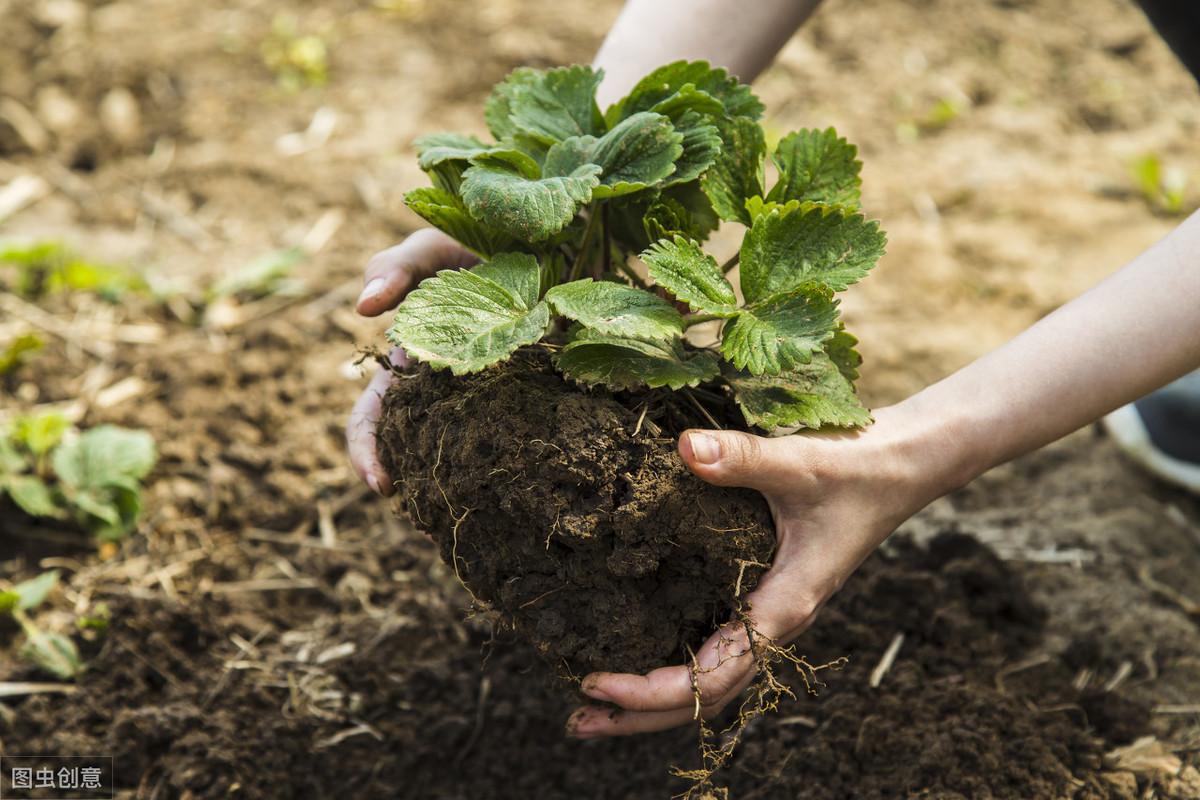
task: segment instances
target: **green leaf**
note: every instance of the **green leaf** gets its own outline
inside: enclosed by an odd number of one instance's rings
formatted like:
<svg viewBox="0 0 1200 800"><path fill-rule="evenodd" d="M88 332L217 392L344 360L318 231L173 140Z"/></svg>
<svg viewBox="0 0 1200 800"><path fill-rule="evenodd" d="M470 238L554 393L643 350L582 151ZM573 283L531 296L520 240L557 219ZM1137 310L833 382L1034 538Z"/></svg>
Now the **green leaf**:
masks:
<svg viewBox="0 0 1200 800"><path fill-rule="evenodd" d="M44 481L36 475L12 475L7 477L0 477L0 493L7 493L16 505L31 516L59 518L65 516L53 493Z"/></svg>
<svg viewBox="0 0 1200 800"><path fill-rule="evenodd" d="M609 203L610 231L619 244L629 250L639 252L646 249L652 242L678 234L690 239L702 241L719 225L719 219L706 195L701 191L696 181L684 184L673 185L663 190L651 189Z"/></svg>
<svg viewBox="0 0 1200 800"><path fill-rule="evenodd" d="M568 175L587 163L600 166L600 184L592 191L593 200L629 194L658 183L676 171L675 162L683 152L683 134L676 131L667 117L646 112L629 117L599 139L590 136L572 137L551 147L544 165L545 176Z"/></svg>
<svg viewBox="0 0 1200 800"><path fill-rule="evenodd" d="M849 381L824 354L817 354L810 363L776 376L755 376L726 369L725 376L733 388L735 397L748 424L768 430L780 427L800 426L807 428L839 427L848 428L865 426L871 422L870 413L862 404Z"/></svg>
<svg viewBox="0 0 1200 800"><path fill-rule="evenodd" d="M689 83L682 85L678 91L655 104L649 110L666 116L674 122L681 118L684 114L694 113L709 117L722 116L726 113L724 105L719 99L705 91L697 89L694 84Z"/></svg>
<svg viewBox="0 0 1200 800"><path fill-rule="evenodd" d="M665 182L668 186L692 181L704 174L716 161L722 150L722 141L718 128L709 122L707 118L695 112L687 112L677 120L673 120L673 125L682 135L682 153L675 163L675 173Z"/></svg>
<svg viewBox="0 0 1200 800"><path fill-rule="evenodd" d="M494 135L501 140L521 132L548 145L574 136L600 135L606 126L594 99L596 89L604 74L590 67L577 65L542 72L525 68L516 70L494 90L485 107L485 118Z"/></svg>
<svg viewBox="0 0 1200 800"><path fill-rule="evenodd" d="M17 605L20 600L20 595L13 591L9 590L0 591L0 614L9 614Z"/></svg>
<svg viewBox="0 0 1200 800"><path fill-rule="evenodd" d="M34 629L27 631L29 638L21 650L21 655L57 677L64 679L71 679L83 672L85 668L77 649L72 640L60 634L47 633Z"/></svg>
<svg viewBox="0 0 1200 800"><path fill-rule="evenodd" d="M400 305L388 336L392 343L404 347L410 355L438 369L449 369L457 375L478 371L505 358L520 346L537 342L549 327L550 313L547 303L537 301L536 289L540 281L540 268L534 256L510 253L497 255L491 261L468 270L444 270L421 283Z"/></svg>
<svg viewBox="0 0 1200 800"><path fill-rule="evenodd" d="M493 147L474 136L454 133L436 133L423 136L415 140L413 144L418 153L418 165L423 170L428 170L447 161L456 161L469 162L471 158Z"/></svg>
<svg viewBox="0 0 1200 800"><path fill-rule="evenodd" d="M680 335L683 329L682 317L672 304L649 292L609 281L597 281L587 278L553 287L546 294L546 300L556 313L581 323L588 328L607 335L652 339L668 339Z"/></svg>
<svg viewBox="0 0 1200 800"><path fill-rule="evenodd" d="M49 594L58 584L60 574L59 570L50 570L14 586L12 590L19 598L15 607L22 610L29 610L41 604Z"/></svg>
<svg viewBox="0 0 1200 800"><path fill-rule="evenodd" d="M838 292L861 279L884 253L886 238L876 221L868 221L860 214L848 208L809 203L802 203L774 209L755 218L743 242L740 254L740 276L743 293L748 303L813 282Z"/></svg>
<svg viewBox="0 0 1200 800"><path fill-rule="evenodd" d="M440 188L427 187L408 192L403 198L407 206L432 225L446 233L468 249L483 257L488 257L496 253L515 248L516 240L504 232L478 221L471 216L462 200L452 193Z"/></svg>
<svg viewBox="0 0 1200 800"><path fill-rule="evenodd" d="M18 418L14 424L12 436L15 442L22 445L35 457L41 457L59 444L71 424L65 415L58 412L50 411L38 415Z"/></svg>
<svg viewBox="0 0 1200 800"><path fill-rule="evenodd" d="M811 201L855 207L859 206L861 180L859 175L862 165L857 159L857 148L845 139L839 137L832 127L823 131L811 129L797 131L787 135L781 140L771 158L779 169L779 179L767 196L767 200L784 202L792 200Z"/></svg>
<svg viewBox="0 0 1200 800"><path fill-rule="evenodd" d="M567 176L546 177L533 180L510 168L500 165L489 164L473 166L465 172L461 189L463 201L473 218L527 242L541 242L561 230L574 218L580 206L591 199L593 189L599 184L598 175L602 168L593 164L583 164Z"/></svg>
<svg viewBox="0 0 1200 800"><path fill-rule="evenodd" d="M764 130L754 121L743 116L717 122L722 142L720 154L702 178L702 187L721 219L751 224L751 219L746 207L747 199L763 194L763 164L766 148Z"/></svg>
<svg viewBox="0 0 1200 800"><path fill-rule="evenodd" d="M484 116L490 131L497 140L505 140L518 133L518 128L512 120L513 105L518 93L528 91L540 80L540 73L532 68L522 67L513 71L500 83L496 85L485 103Z"/></svg>
<svg viewBox="0 0 1200 800"><path fill-rule="evenodd" d="M235 295L268 296L281 290L296 266L308 256L301 247L287 247L268 253L228 273L216 282L211 289L211 294L218 297Z"/></svg>
<svg viewBox="0 0 1200 800"><path fill-rule="evenodd" d="M4 432L0 431L0 479L6 474L23 472L30 466L22 455L16 449L13 443Z"/></svg>
<svg viewBox="0 0 1200 800"><path fill-rule="evenodd" d="M723 355L740 369L746 369L755 375L766 374L775 375L809 361L825 341L833 336L837 323L836 301L821 293L820 288L808 286L786 293L777 294L741 309L724 327L721 346Z"/></svg>
<svg viewBox="0 0 1200 800"><path fill-rule="evenodd" d="M712 379L719 374L718 359L708 351L687 351L679 337L668 341L603 335L584 330L577 333L575 338L563 349L556 361L559 370L568 377L587 385L602 384L615 390L630 389L646 386L652 388L666 386L674 390Z"/></svg>
<svg viewBox="0 0 1200 800"><path fill-rule="evenodd" d="M65 442L54 451L52 462L55 473L61 482L71 489L78 490L112 487L133 487L152 470L157 458L154 440L146 431L127 429L110 425L102 425L90 429L74 440Z"/></svg>
<svg viewBox="0 0 1200 800"><path fill-rule="evenodd" d="M859 376L859 368L862 363L862 357L854 348L858 342L857 338L845 330L844 326L839 326L833 337L824 344L823 349L842 374L850 381L856 380Z"/></svg>
<svg viewBox="0 0 1200 800"><path fill-rule="evenodd" d="M15 337L0 352L0 376L7 374L28 361L36 353L44 347L44 342L37 334L30 332Z"/></svg>
<svg viewBox="0 0 1200 800"><path fill-rule="evenodd" d="M676 235L672 240L660 240L639 256L647 264L650 277L678 299L688 304L693 310L705 313L732 316L737 313L737 300L732 286L725 278L715 259L703 251L699 244Z"/></svg>
<svg viewBox="0 0 1200 800"><path fill-rule="evenodd" d="M641 111L650 110L678 93L700 91L721 101L726 116L743 117L755 120L762 116L763 106L748 86L728 74L725 69L711 67L707 61L684 61L680 60L660 67L639 81L628 96L609 108L604 115L610 126L619 120Z"/></svg>

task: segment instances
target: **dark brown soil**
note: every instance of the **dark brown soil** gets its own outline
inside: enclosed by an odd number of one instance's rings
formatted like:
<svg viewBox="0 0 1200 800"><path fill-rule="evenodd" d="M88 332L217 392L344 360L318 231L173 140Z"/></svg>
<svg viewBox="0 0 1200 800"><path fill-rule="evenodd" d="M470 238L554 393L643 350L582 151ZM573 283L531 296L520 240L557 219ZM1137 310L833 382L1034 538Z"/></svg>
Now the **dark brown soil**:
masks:
<svg viewBox="0 0 1200 800"><path fill-rule="evenodd" d="M766 501L756 492L712 486L691 475L677 455L674 435L687 426L706 424L677 394L616 398L604 390L585 391L559 377L544 349L527 347L508 362L479 374L460 378L423 367L397 381L386 397L378 436L382 463L396 481L400 507L437 542L441 555L475 596L531 641L560 675L577 678L595 670L641 672L686 658L686 646L696 648L734 609L735 591L752 589L775 547L773 527Z"/></svg>

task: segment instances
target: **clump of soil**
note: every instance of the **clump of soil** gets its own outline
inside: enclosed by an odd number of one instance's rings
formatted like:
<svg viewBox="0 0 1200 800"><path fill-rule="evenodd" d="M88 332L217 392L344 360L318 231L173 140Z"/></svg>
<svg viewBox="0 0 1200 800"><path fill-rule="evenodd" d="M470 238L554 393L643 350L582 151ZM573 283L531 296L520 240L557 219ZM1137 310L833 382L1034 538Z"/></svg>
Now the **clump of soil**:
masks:
<svg viewBox="0 0 1200 800"><path fill-rule="evenodd" d="M550 664L566 675L577 677L594 670L641 672L681 659L731 613L738 593L752 588L771 556L775 538L769 510L758 492L712 486L691 475L676 453L673 432L706 422L666 395L615 396L603 390L585 391L559 377L544 350L528 347L506 364L476 375L459 377L421 367L397 381L386 397L378 435L383 466L396 478L401 508L439 544L440 553L478 600L490 606L534 644ZM641 403L661 421L642 419Z"/></svg>

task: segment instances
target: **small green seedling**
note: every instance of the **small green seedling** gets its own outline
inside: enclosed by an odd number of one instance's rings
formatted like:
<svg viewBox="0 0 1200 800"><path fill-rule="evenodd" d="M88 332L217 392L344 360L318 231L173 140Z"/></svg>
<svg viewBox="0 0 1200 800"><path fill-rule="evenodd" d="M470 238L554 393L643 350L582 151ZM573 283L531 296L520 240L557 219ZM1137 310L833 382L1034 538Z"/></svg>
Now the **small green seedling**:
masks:
<svg viewBox="0 0 1200 800"><path fill-rule="evenodd" d="M0 614L8 614L20 625L27 639L20 652L22 656L48 672L62 679L71 679L77 676L84 670L85 666L73 641L64 635L44 631L33 621L28 612L40 605L58 584L59 571L51 570L0 593Z"/></svg>
<svg viewBox="0 0 1200 800"><path fill-rule="evenodd" d="M8 265L14 276L7 288L22 296L36 298L48 294L68 291L91 292L111 302L119 302L123 295L129 292L142 292L148 288L143 277L126 267L106 264L86 260L62 243L54 241L38 241L28 244L0 244L0 266ZM0 269L0 286L8 282L3 280L4 271Z"/></svg>
<svg viewBox="0 0 1200 800"><path fill-rule="evenodd" d="M45 343L36 333L28 332L16 336L0 347L0 376L4 376L28 362L42 350Z"/></svg>
<svg viewBox="0 0 1200 800"><path fill-rule="evenodd" d="M1187 175L1182 170L1165 167L1161 158L1155 154L1146 154L1135 160L1130 168L1134 182L1146 203L1153 209L1169 215L1178 215L1183 212L1188 183Z"/></svg>
<svg viewBox="0 0 1200 800"><path fill-rule="evenodd" d="M0 431L0 499L6 495L18 507L32 516L70 521L95 535L101 541L115 541L129 533L135 525L141 510L141 481L152 469L156 459L154 442L148 433L109 425L98 426L82 432L74 431L62 414L49 413L17 419L6 431Z"/></svg>
<svg viewBox="0 0 1200 800"><path fill-rule="evenodd" d="M261 55L265 66L272 71L281 87L289 91L297 91L306 87L324 86L328 82L329 68L328 48L322 36L301 33L296 17L286 14L279 14L274 20L271 33L261 42Z"/></svg>
<svg viewBox="0 0 1200 800"><path fill-rule="evenodd" d="M782 137L770 155L780 177L769 189L764 185L766 138L759 122L764 107L747 86L704 62L678 62L659 68L640 81L629 95L602 113L594 97L603 73L584 65L548 70L518 69L494 89L483 112L495 141L442 133L418 139L419 164L435 185L407 193L405 200L412 210L480 256L483 262L468 270L446 270L420 284L400 305L388 338L418 360L457 374L473 373L505 360L518 348L550 337L557 367L569 379L616 390L720 384L730 390L749 424L761 427L857 427L871 421L853 387L861 359L841 321L835 294L862 279L884 252L885 234L860 212L860 164L855 147L831 130L799 130ZM739 253L722 266L700 246L723 219L747 227ZM683 337L691 325L720 322L719 343L697 348ZM740 297L725 276L740 261ZM629 262L638 253L653 283L647 283Z"/></svg>

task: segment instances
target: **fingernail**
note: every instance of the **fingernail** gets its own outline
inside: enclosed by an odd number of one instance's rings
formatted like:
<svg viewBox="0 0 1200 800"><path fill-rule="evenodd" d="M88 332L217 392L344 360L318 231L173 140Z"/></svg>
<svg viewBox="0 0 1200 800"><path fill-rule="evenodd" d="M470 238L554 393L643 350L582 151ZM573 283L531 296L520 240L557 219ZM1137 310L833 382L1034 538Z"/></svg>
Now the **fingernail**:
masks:
<svg viewBox="0 0 1200 800"><path fill-rule="evenodd" d="M594 699L606 702L612 702L611 698L604 692L598 688L599 678L595 676L586 676L581 684L581 689L584 694Z"/></svg>
<svg viewBox="0 0 1200 800"><path fill-rule="evenodd" d="M565 732L567 736L576 737L579 735L578 727L586 712L586 708L579 708L570 715L565 725Z"/></svg>
<svg viewBox="0 0 1200 800"><path fill-rule="evenodd" d="M383 278L377 277L368 282L360 294L356 302L356 306L373 297L381 292L385 282Z"/></svg>
<svg viewBox="0 0 1200 800"><path fill-rule="evenodd" d="M367 475L366 481L369 487L378 495L382 495L378 480L374 475Z"/></svg>
<svg viewBox="0 0 1200 800"><path fill-rule="evenodd" d="M719 444L715 438L705 434L691 433L688 438L695 459L698 463L709 465L714 464L719 460L720 454Z"/></svg>

